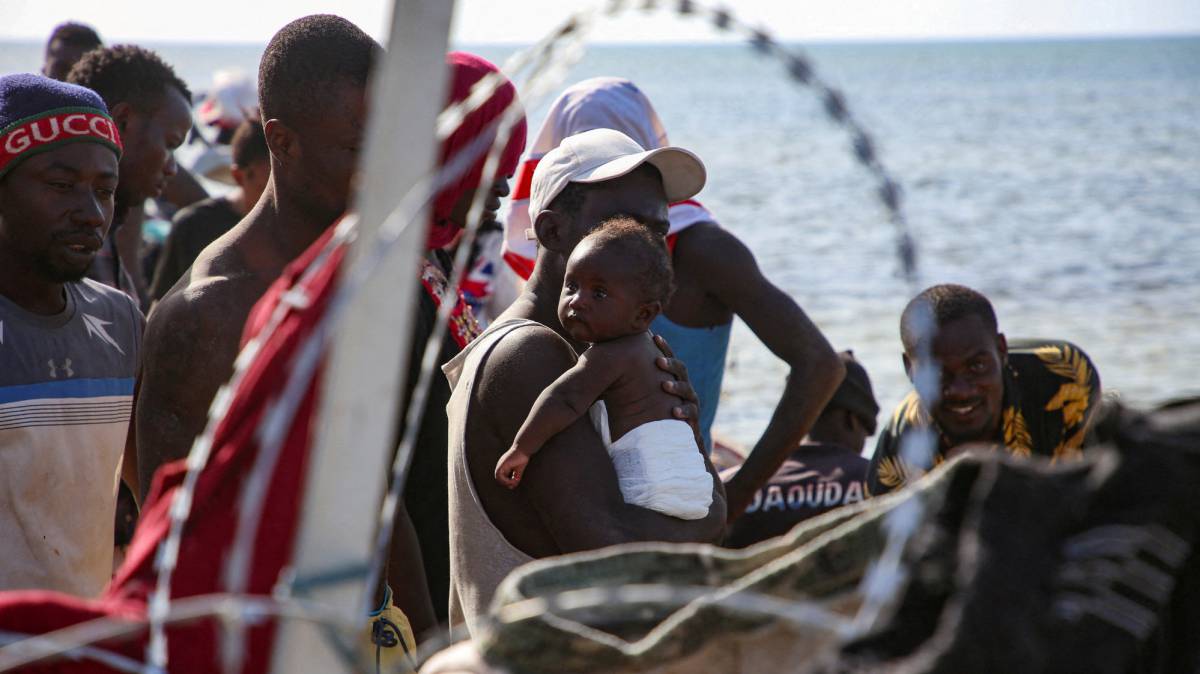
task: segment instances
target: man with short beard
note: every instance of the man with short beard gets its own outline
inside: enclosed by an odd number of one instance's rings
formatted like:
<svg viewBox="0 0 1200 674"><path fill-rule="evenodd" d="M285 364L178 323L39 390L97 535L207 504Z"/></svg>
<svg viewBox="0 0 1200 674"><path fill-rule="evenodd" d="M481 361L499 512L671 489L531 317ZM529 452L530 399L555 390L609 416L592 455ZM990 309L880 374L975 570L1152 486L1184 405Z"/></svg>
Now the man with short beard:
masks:
<svg viewBox="0 0 1200 674"><path fill-rule="evenodd" d="M89 89L25 73L0 78L0 224L0 540L5 543L0 569L0 589L40 588L93 597L104 587L112 572L114 506L118 477L129 423L134 373L141 343L143 318L132 300L119 292L84 277L113 219L122 141L102 99Z"/></svg>

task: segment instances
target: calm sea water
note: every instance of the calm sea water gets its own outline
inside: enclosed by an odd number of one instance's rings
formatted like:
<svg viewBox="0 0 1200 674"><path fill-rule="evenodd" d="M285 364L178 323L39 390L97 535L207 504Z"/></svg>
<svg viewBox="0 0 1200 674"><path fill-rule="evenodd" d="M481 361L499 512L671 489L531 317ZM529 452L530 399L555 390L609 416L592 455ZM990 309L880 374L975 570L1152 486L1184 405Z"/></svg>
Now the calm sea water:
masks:
<svg viewBox="0 0 1200 674"><path fill-rule="evenodd" d="M958 281L992 297L1004 332L1011 336L1064 337L1082 346L1096 362L1106 389L1139 406L1200 392L1200 43L1200 38L1032 42L821 45L808 50L820 73L843 90L852 111L877 138L883 160L904 186L906 212L919 243L921 285ZM621 75L637 81L655 103L673 141L703 156L711 178L700 198L754 251L766 275L797 299L838 349L853 348L870 372L885 416L909 388L901 366L897 324L900 311L914 291L897 273L893 234L864 171L852 159L846 133L826 119L812 94L789 83L779 65L735 45L596 47L572 73L571 81L597 75ZM740 322L735 327L717 430L739 442L752 443L765 425L783 385L786 368ZM253 73L262 48L250 46L154 45L196 89L204 89L216 68L238 66ZM40 45L0 44L0 73L38 67ZM478 52L499 62L513 50L481 47ZM538 128L547 105L531 105L531 129Z"/></svg>

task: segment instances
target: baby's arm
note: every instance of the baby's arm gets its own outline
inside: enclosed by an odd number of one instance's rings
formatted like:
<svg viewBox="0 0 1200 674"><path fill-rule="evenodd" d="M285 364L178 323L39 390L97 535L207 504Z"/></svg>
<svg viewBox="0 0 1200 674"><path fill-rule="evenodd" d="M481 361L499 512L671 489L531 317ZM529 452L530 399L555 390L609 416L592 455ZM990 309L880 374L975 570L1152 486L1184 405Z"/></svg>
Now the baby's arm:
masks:
<svg viewBox="0 0 1200 674"><path fill-rule="evenodd" d="M531 457L552 437L565 429L588 412L590 407L621 374L621 358L615 358L605 344L597 344L585 351L574 366L565 372L545 389L536 400L529 414L518 431L511 447L500 459L496 466L495 477L502 484L511 489L517 486Z"/></svg>

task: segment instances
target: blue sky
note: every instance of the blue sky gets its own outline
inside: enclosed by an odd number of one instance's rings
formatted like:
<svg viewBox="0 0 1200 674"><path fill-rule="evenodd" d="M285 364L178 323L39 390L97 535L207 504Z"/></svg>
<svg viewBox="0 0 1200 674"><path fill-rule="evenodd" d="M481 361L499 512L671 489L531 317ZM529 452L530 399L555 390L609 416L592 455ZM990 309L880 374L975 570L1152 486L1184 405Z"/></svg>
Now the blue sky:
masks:
<svg viewBox="0 0 1200 674"><path fill-rule="evenodd" d="M1200 0L740 0L726 3L743 19L765 26L781 38L794 40L939 39L986 37L1078 36L1200 33ZM188 5L178 2L67 0L5 0L5 25L0 28L0 38L42 40L56 23L70 18L94 24L108 42L128 40L265 43L271 34L289 20L309 13L334 11L350 19L377 37L384 37L391 4L388 0L285 0L205 0ZM527 43L538 39L570 10L594 4L575 0L458 0L453 38L460 43ZM713 40L712 30L695 20L683 22L665 12L650 14L634 10L598 26L593 39L606 42L661 42ZM663 5L674 6L676 0L664 0Z"/></svg>

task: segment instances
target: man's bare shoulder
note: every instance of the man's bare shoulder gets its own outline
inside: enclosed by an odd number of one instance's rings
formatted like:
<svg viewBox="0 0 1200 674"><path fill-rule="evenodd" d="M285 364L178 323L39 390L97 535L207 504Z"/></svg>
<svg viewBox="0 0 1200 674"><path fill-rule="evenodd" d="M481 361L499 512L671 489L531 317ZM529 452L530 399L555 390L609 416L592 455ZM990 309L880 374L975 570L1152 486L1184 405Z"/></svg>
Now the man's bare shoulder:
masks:
<svg viewBox="0 0 1200 674"><path fill-rule="evenodd" d="M709 260L715 263L721 263L725 266L741 264L747 262L754 264L754 257L748 247L733 233L714 222L705 221L694 224L681 232L678 236L673 255L677 257L681 256L690 259Z"/></svg>
<svg viewBox="0 0 1200 674"><path fill-rule="evenodd" d="M200 286L214 282L219 286L226 281L235 281L252 275L252 267L248 262L245 250L250 244L239 226L235 227L219 237L203 249L193 263L190 277L187 287Z"/></svg>
<svg viewBox="0 0 1200 674"><path fill-rule="evenodd" d="M543 386L571 367L577 360L576 354L568 343L552 329L542 325L532 325L519 328L504 337L496 344L484 363L479 374L479 390L481 394L492 393L515 386L532 386L544 380Z"/></svg>

